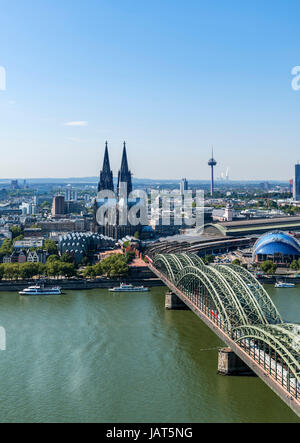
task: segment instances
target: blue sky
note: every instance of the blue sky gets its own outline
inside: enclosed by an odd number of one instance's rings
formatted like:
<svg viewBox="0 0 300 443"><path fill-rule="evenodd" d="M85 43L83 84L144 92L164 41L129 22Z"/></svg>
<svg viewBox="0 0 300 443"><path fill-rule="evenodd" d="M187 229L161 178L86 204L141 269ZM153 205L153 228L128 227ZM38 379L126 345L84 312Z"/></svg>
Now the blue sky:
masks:
<svg viewBox="0 0 300 443"><path fill-rule="evenodd" d="M7 80L6 91L0 91L0 133L1 159L0 178L15 177L80 177L97 175L102 162L105 139L109 141L112 167L116 173L120 163L123 139L127 140L130 165L135 177L209 179L209 169L207 163L213 143L218 162L217 175L229 167L231 179L290 179L293 174L293 166L300 157L300 93L291 88L291 69L300 63L299 1L265 1L137 0L0 0L0 65L5 67Z"/></svg>

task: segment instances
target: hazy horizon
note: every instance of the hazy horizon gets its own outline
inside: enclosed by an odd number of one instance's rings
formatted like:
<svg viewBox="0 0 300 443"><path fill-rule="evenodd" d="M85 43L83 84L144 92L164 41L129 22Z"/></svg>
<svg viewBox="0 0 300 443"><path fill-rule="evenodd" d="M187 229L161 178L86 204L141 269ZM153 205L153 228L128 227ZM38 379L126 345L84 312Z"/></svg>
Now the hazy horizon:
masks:
<svg viewBox="0 0 300 443"><path fill-rule="evenodd" d="M99 176L92 176L90 177L42 177L30 178L22 177L4 178L0 178L0 184L9 183L13 180L18 180L21 186L24 179L29 185L31 182L38 183L40 182L49 183L62 181L66 183L69 181L75 183L79 183L80 179L88 183L98 183L99 179ZM255 180L239 179L226 181L226 180L217 179L214 183L219 184L228 185L238 183L262 183L267 182L270 184L284 184L288 185L290 181L284 180ZM151 182L158 183L165 182L176 183L180 183L181 179L173 178L166 179L144 178L133 177L133 182ZM208 180L187 179L190 184L201 183L210 185L211 181L207 179ZM114 176L113 178L114 182L117 182L118 177Z"/></svg>

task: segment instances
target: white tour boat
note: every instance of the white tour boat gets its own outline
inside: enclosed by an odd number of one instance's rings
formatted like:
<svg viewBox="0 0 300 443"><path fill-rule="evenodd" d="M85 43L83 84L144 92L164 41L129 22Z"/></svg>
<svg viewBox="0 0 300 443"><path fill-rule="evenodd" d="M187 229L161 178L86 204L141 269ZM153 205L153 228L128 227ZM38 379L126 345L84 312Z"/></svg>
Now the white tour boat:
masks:
<svg viewBox="0 0 300 443"><path fill-rule="evenodd" d="M150 289L143 286L137 287L132 286L134 285L122 283L120 286L121 287L116 287L108 290L111 292L148 292L149 290Z"/></svg>
<svg viewBox="0 0 300 443"><path fill-rule="evenodd" d="M275 284L275 288L294 288L295 286L295 284L294 283L278 282Z"/></svg>
<svg viewBox="0 0 300 443"><path fill-rule="evenodd" d="M29 296L48 295L61 295L61 288L59 287L46 288L42 285L37 285L35 286L31 286L27 288L20 292L19 293L20 295Z"/></svg>

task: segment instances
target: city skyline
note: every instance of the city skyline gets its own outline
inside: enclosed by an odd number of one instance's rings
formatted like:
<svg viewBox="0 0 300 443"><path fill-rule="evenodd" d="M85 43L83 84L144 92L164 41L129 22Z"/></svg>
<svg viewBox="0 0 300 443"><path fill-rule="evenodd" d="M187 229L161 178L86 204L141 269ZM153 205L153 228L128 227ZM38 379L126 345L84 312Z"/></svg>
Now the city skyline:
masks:
<svg viewBox="0 0 300 443"><path fill-rule="evenodd" d="M231 179L229 176L229 167L227 167L225 175L221 170L223 165L220 166L218 176L212 178L212 172L210 174L210 178L194 179L189 178L190 183L210 183L212 193L212 189L213 183L218 184L224 184L249 182L250 183L262 182L279 183L284 183L295 179L295 174L294 172L291 179L267 179L263 178L251 179ZM39 181L43 182L49 180L51 183L51 180L55 181L60 180L66 181L69 180L74 182L77 180L97 181L99 177L96 175L91 176L80 177L72 176L58 177L52 176L44 177L40 176L38 177L26 177L28 176L20 177L6 177L0 178L0 183L17 180L21 181L23 180L28 182L33 181ZM171 177L167 178L157 179L150 177L134 177L134 173L131 173L132 181L136 181L143 182L141 181L165 182L169 181L172 182L179 182L183 180L182 178L177 178ZM103 152L104 156L104 161L102 169L108 167L111 174L111 180L118 182L118 176L120 171L115 175L110 168L110 161L108 158L108 148L109 144L106 139L104 151ZM122 156L124 162L124 153L127 161L127 146L126 141L123 141ZM211 160L215 162L213 169L216 169L218 162L217 163L213 157L209 161L208 166L212 171ZM300 164L298 161L294 167ZM212 149L212 157L213 155L213 147ZM111 189L109 185L107 189ZM106 161L109 163L105 165Z"/></svg>
<svg viewBox="0 0 300 443"><path fill-rule="evenodd" d="M6 73L6 90L0 90L0 139L2 154L0 178L15 177L34 178L87 177L96 176L105 140L109 140L112 169L117 170L122 140L127 139L129 159L134 177L200 180L209 180L210 172L207 166L207 156L213 143L218 161L216 177L229 166L232 180L289 180L299 156L298 115L300 111L300 92L292 88L292 69L299 64L297 13L300 7L296 2L251 2L240 7L233 1L204 4L191 0L188 8L180 1L151 2L148 6L137 1L127 2L117 0L113 3L91 0L88 6L66 0L62 4L56 0L44 6L37 4L29 10L24 2L15 0L6 6L5 13L0 19L0 38L10 43L2 47L0 62Z"/></svg>

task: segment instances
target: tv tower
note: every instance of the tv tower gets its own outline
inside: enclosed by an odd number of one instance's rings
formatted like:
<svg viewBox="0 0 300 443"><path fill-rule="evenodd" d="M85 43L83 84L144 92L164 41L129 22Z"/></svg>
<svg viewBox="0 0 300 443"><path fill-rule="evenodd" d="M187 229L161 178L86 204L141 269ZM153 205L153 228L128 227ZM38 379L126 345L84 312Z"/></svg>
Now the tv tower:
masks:
<svg viewBox="0 0 300 443"><path fill-rule="evenodd" d="M214 193L214 168L217 164L217 162L214 158L213 151L213 146L212 148L212 157L209 161L208 164L211 168L211 197L213 197Z"/></svg>

